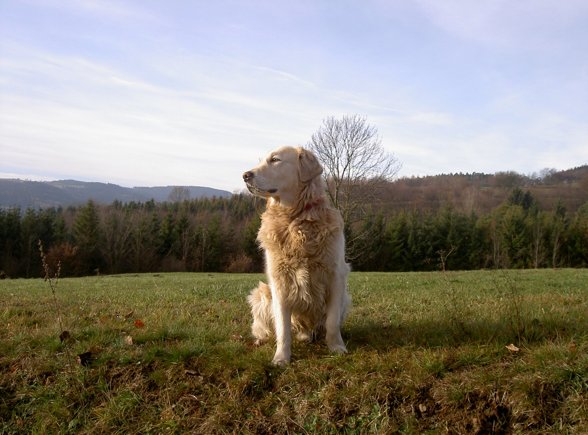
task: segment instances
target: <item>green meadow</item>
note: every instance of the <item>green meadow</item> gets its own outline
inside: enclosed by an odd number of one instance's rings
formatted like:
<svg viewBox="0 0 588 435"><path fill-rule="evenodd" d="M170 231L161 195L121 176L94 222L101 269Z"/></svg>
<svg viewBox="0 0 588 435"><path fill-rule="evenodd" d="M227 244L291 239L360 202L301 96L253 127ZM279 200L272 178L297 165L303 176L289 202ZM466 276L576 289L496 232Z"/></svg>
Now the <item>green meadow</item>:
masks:
<svg viewBox="0 0 588 435"><path fill-rule="evenodd" d="M330 355L323 342L293 345L293 363L284 369L270 366L274 344L255 347L249 333L251 319L245 297L263 276L250 274L143 274L61 279L52 283L37 279L0 280L0 433L395 433L588 433L588 269L545 269L415 273L351 273L349 287L354 303L342 331L350 353L340 356Z"/></svg>

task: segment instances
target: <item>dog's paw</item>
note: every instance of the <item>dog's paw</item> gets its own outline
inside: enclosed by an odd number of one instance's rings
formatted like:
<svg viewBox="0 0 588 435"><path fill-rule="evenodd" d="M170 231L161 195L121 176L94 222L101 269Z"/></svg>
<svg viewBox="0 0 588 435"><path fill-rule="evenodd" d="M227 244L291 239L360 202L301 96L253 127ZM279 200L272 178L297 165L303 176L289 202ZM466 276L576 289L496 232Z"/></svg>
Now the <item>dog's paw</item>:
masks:
<svg viewBox="0 0 588 435"><path fill-rule="evenodd" d="M274 358L272 361L272 365L276 366L277 367L285 367L289 365L290 361L285 359L278 359Z"/></svg>
<svg viewBox="0 0 588 435"><path fill-rule="evenodd" d="M287 366L290 362L290 357L286 355L280 354L276 354L273 359L272 362L273 365L279 367L283 367Z"/></svg>
<svg viewBox="0 0 588 435"><path fill-rule="evenodd" d="M297 341L305 343L309 343L313 341L313 334L308 332L299 332L296 336Z"/></svg>
<svg viewBox="0 0 588 435"><path fill-rule="evenodd" d="M332 345L329 345L328 347L331 352L337 354L343 354L347 353L347 350L345 345L343 344L336 344Z"/></svg>

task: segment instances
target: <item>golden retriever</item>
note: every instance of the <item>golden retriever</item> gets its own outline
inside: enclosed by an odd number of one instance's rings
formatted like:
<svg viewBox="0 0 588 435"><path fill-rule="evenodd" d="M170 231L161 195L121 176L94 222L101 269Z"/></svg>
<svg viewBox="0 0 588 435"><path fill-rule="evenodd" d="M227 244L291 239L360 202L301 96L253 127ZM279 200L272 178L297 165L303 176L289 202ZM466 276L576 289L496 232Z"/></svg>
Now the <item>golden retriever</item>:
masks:
<svg viewBox="0 0 588 435"><path fill-rule="evenodd" d="M276 365L287 365L291 358L291 338L293 330L299 340L310 341L324 334L328 348L334 353L346 353L346 348L341 335L341 326L351 301L347 291L347 278L350 269L344 258L344 245L343 222L340 212L331 206L325 192L326 186L321 176L322 167L313 153L300 147L282 147L272 152L255 168L243 174L243 178L249 190L254 194L268 199L265 212L261 215L261 224L257 239L264 251L268 284L260 282L248 297L253 317L252 332L257 344L265 342L275 332L276 350L272 363Z"/></svg>

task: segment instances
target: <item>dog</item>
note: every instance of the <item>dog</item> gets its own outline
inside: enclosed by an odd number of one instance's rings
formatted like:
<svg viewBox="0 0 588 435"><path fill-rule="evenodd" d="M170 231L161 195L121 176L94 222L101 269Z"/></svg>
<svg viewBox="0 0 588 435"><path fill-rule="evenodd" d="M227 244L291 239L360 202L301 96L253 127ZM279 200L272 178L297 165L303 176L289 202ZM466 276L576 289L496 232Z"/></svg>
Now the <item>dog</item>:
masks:
<svg viewBox="0 0 588 435"><path fill-rule="evenodd" d="M257 240L265 255L265 265L268 284L262 282L250 292L248 299L253 318L252 332L257 344L265 343L274 333L276 341L276 351L272 361L273 365L282 366L290 364L291 356L292 331L301 341L310 341L324 337L330 351L339 354L347 352L341 333L341 326L346 316L351 300L347 290L347 280L350 268L345 259L344 225L341 213L331 206L326 194L326 186L322 176L323 169L315 155L310 151L301 147L282 147L270 153L259 165L243 174L244 182L251 193L267 199L266 208L262 215Z"/></svg>

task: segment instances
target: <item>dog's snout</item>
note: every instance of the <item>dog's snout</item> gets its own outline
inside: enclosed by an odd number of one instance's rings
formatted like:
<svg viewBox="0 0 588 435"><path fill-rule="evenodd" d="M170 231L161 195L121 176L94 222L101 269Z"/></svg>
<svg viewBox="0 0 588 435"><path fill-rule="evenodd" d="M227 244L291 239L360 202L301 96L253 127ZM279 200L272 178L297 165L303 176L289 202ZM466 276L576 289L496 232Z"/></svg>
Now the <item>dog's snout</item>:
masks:
<svg viewBox="0 0 588 435"><path fill-rule="evenodd" d="M249 182L254 176L254 175L252 171L248 171L243 174L243 179L245 182Z"/></svg>

